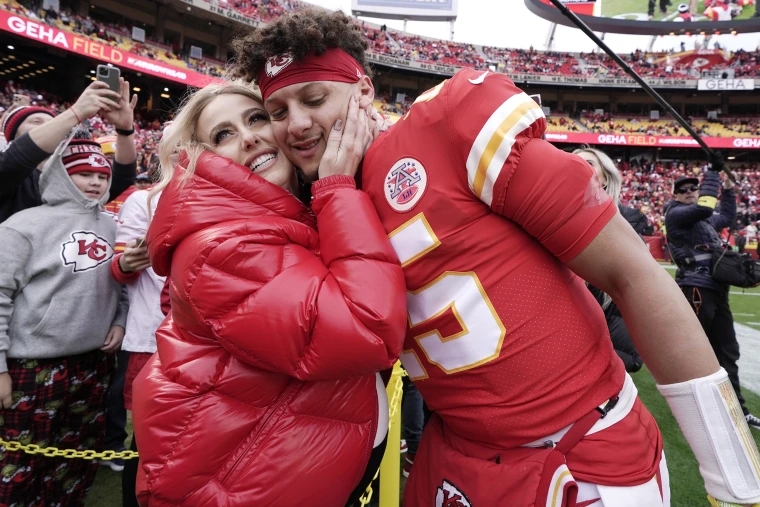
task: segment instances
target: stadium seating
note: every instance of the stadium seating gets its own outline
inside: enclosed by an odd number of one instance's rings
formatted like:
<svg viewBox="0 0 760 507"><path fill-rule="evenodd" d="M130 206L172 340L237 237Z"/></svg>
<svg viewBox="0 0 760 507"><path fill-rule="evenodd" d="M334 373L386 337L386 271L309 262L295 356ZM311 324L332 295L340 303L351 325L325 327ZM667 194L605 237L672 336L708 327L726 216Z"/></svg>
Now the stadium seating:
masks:
<svg viewBox="0 0 760 507"><path fill-rule="evenodd" d="M376 53L426 63L433 62L451 66L482 69L491 65L508 74L543 74L592 77L621 77L626 74L606 55L594 52L575 54L518 49L488 47L429 38L393 30L381 29L362 22L361 25L370 44L370 50ZM15 0L2 0L0 8L28 16L80 35L85 35L101 42L182 68L187 68L215 76L224 76L224 64L206 57L202 60L195 60L185 56L181 57L170 47L154 41L138 42L132 40L129 27L109 24L76 15L64 9L58 14L48 11L31 12ZM266 22L292 10L307 7L308 3L292 0L214 0L219 6L235 10L249 18ZM673 68L656 62L663 54L648 53L638 50L628 55L621 55L642 76L653 78L695 77L690 69ZM727 66L734 70L736 77L754 77L760 74L760 52L736 51Z"/></svg>
<svg viewBox="0 0 760 507"><path fill-rule="evenodd" d="M584 132L585 130L580 124L573 119L567 116L557 116L551 115L547 121L547 132Z"/></svg>

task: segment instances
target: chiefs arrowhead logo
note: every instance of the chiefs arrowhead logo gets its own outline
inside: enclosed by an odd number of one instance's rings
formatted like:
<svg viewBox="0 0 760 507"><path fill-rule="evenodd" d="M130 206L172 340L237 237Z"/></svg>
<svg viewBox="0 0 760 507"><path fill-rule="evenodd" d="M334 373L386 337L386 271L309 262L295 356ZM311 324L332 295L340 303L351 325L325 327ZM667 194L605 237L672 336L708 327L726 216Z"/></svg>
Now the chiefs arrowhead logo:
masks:
<svg viewBox="0 0 760 507"><path fill-rule="evenodd" d="M104 156L96 154L91 154L88 158L87 164L93 167L108 167L109 165L108 161Z"/></svg>
<svg viewBox="0 0 760 507"><path fill-rule="evenodd" d="M113 249L109 242L92 232L78 231L71 234L71 241L62 244L62 249L61 254L64 266L73 265L73 273L79 273L94 268L110 260L113 256Z"/></svg>
<svg viewBox="0 0 760 507"><path fill-rule="evenodd" d="M285 53L285 54L269 58L265 65L265 70L266 74L270 77L274 77L290 64L293 62L293 58L289 53Z"/></svg>
<svg viewBox="0 0 760 507"><path fill-rule="evenodd" d="M455 485L444 479L442 485L438 487L435 502L435 507L472 507L472 506L469 500Z"/></svg>

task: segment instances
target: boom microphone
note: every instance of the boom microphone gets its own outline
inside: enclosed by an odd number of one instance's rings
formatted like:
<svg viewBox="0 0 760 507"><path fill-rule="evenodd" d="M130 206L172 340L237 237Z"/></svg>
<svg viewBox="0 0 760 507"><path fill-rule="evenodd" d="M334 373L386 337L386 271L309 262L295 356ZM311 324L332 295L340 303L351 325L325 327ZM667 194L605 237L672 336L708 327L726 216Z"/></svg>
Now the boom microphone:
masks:
<svg viewBox="0 0 760 507"><path fill-rule="evenodd" d="M708 156L713 170L723 170L731 181L737 182L733 175L725 166L722 156L709 147L688 122L655 90L633 69L621 58L616 54L574 13L559 0L550 0L554 6L593 41L633 79L640 85L645 92L662 106L689 134L701 147Z"/></svg>

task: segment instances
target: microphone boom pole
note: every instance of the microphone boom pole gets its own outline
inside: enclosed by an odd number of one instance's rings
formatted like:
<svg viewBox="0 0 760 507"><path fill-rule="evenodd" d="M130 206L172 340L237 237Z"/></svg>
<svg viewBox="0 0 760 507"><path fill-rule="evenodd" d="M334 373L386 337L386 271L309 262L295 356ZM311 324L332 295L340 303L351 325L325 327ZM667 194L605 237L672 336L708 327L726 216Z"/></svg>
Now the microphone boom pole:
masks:
<svg viewBox="0 0 760 507"><path fill-rule="evenodd" d="M593 41L629 75L633 79L641 86L644 91L664 108L689 134L701 147L708 156L713 166L719 166L731 180L735 182L733 175L724 165L721 155L710 148L694 129L677 111L632 68L621 58L616 54L574 13L559 0L549 0L557 8L579 29L583 32Z"/></svg>

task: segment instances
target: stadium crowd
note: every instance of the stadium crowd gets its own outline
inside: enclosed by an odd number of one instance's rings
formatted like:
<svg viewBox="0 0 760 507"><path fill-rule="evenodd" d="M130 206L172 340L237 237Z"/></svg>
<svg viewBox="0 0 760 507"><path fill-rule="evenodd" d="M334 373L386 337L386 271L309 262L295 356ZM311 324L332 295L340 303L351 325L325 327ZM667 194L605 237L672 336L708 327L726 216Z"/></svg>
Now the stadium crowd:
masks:
<svg viewBox="0 0 760 507"><path fill-rule="evenodd" d="M673 184L676 177L686 174L691 174L698 177L706 170L706 162L659 161L655 162L644 159L620 163L621 174L623 178L621 196L621 203L642 211L653 226L657 235L661 235L665 232L663 210L664 206L672 197ZM737 234L746 235L748 243L757 242L757 231L760 226L760 166L755 163L737 165L731 169L737 174L737 222L735 227Z"/></svg>
<svg viewBox="0 0 760 507"><path fill-rule="evenodd" d="M157 163L157 151L162 129L161 123L143 107L136 110L134 119L135 135L135 145L137 152L137 168L139 173L147 172L152 164ZM12 81L0 83L0 111L5 111L12 108L12 101L14 94L29 96L32 100L31 105L45 108L58 115L71 107L71 103L45 91L41 91L30 89ZM115 135L114 127L99 116L94 116L88 120L88 124L94 138Z"/></svg>
<svg viewBox="0 0 760 507"><path fill-rule="evenodd" d="M362 27L373 53L425 63L436 63L480 70L492 66L505 73L540 74L591 77L625 77L625 73L605 54L595 52L575 54L529 49L497 48L429 38L361 23ZM0 7L45 23L89 37L94 40L173 65L186 68L217 77L224 77L224 64L205 55L201 60L189 57L189 43L180 48L176 43L172 45L146 38L144 43L132 40L128 20L115 24L96 19L95 13L85 18L65 9L45 10L31 6L27 7L14 0L3 0ZM672 65L664 58L668 53L650 53L639 50L622 56L640 75L651 78L694 78L696 74L688 64L682 66ZM267 22L285 13L308 4L293 0L213 0L214 5L236 11L246 17L260 21ZM733 69L736 77L753 77L760 74L760 52L739 50L721 67Z"/></svg>
<svg viewBox="0 0 760 507"><path fill-rule="evenodd" d="M50 359L50 356L21 355L23 352L10 349L0 354L0 366L5 366L5 353L8 352L8 368L0 369L0 393L9 392L12 377L15 398L20 388L29 408L39 394L37 402L43 408L37 411L40 421L53 420L57 411L73 414L89 400L94 409L77 419L74 416L66 416L75 421L70 441L53 436L50 442L82 447L101 447L101 444L110 450L122 451L127 436L123 431L126 423L126 411L121 425L121 435L112 446L108 442L111 425L109 412L113 412L114 402L120 409L132 409L132 384L137 374L148 363L156 350L156 328L165 318L160 305L165 302L164 288L172 286L171 305L178 308L185 304L185 284L179 269L168 286L164 277L158 276L151 266L156 265L156 271L169 273L157 264L151 264L158 256L151 252L153 259L148 259L147 245L158 245L157 237L167 238L210 209L222 210L218 216L233 224L238 224L249 203L243 199L245 192L239 195L233 192L238 190L237 183L227 189L206 176L213 175L224 156L219 136L225 132L218 124L209 133L200 127L202 111L193 120L191 113L180 112L172 131L164 129L161 120L142 107L136 107L136 96L131 98L130 85L122 79L120 83L120 92L112 91L102 82L93 82L74 103L43 90L30 89L12 81L0 83L0 105L5 116L2 129L9 149L3 152L15 155L25 146L41 158L39 164L28 164L22 183L9 184L10 174L17 169L10 167L13 162L24 157L5 157L3 167L6 184L4 189L17 202L16 196L25 192L39 200L32 205L24 204L3 219L7 221L0 232L0 238L14 240L33 236L39 240L39 246L30 242L29 251L23 251L27 243L21 241L19 251L8 249L2 255L4 270L0 270L4 300L0 299L0 306L5 305L0 317L8 321L15 310L16 322L33 323L38 313L52 319L49 315L53 300L66 298L65 309L94 315L92 320L96 328L104 333L95 333L83 325L75 330L92 338L84 348L68 334L63 337L70 340L64 343L66 349L58 351L66 354ZM448 65L482 68L495 61L506 73L588 73L589 69L598 69L605 63L598 55L579 55L578 57L562 53L541 53L531 50L503 50L498 48L483 48L482 51L477 46L433 40L389 31L383 27L380 29L365 27L365 33L373 41L373 47L391 54L424 62L439 62ZM662 214L666 205L673 198L677 177L685 175L701 177L704 175L706 180L717 175L708 173L706 162L652 161L646 159L619 162L622 179L616 199L619 193L620 204L642 211L658 235L665 235L664 216ZM3 4L51 25L62 26L109 44L125 47L146 57L179 63L213 75L222 75L221 70L213 61L187 59L179 48L167 48L149 43L131 41L127 26L104 24L87 17L74 15L69 11L54 12L49 10L35 12L17 4ZM738 208L734 229L748 243L756 242L760 225L760 167L757 164L738 164L731 168L737 175L738 185L735 187ZM549 118L549 125L569 131L580 131L583 128L594 132L620 132L645 133L650 135L679 135L679 126L670 121L651 122L639 119L621 119L606 115L585 115L577 121L568 117ZM175 184L186 169L175 169L174 182L168 186L160 184L149 192L158 165L158 145L162 136L167 135L163 142L177 153L188 155L188 151L203 143L203 150L220 150L214 155L199 152L193 168L188 170L188 179L195 178L188 188L199 189L197 194L183 194L183 185ZM67 495L66 501L75 506L83 501L95 475L91 466L82 461L63 465L63 469L70 465L72 476L82 477L64 492L36 485L29 490L39 495L35 503L43 506L51 503L49 500L57 495ZM217 5L234 9L267 21L301 5L298 2L230 0ZM242 375L247 375L251 365L241 367L244 363L217 343L212 354L204 343L197 358L217 368L220 361L228 361L233 366L223 369L233 382L241 382ZM334 189L320 195L320 186L325 187L325 179L335 176L338 177L332 181L349 186L352 194L368 200L366 194L355 192L353 176L338 172L342 167L335 168L335 174L328 173L326 177L320 172L319 175L323 179L312 186L314 216L318 218L322 209L323 197L348 194ZM388 246L388 258L373 258L378 273L388 273L388 266L399 271L394 279L397 287L377 275L378 282L374 284L379 289L391 287L399 296L398 301L406 302L406 286L396 256ZM185 248L194 252L205 266L212 266L209 253L203 250L222 237L216 230L206 231L208 225L200 222L195 233L188 233L194 243L185 243ZM300 216L312 216L308 210L302 213L302 204L294 198L298 190L290 187L296 181L295 165L288 162L289 172L282 185L271 185L273 195L279 203L289 199ZM392 115L402 115L409 111L414 97L399 93L394 96L386 91L378 94L378 109ZM238 164L222 162L227 172L224 175L236 175L233 171L244 169L245 184L249 184L250 170L256 173L256 169L278 159L278 152L256 156L245 154L246 165L251 167L239 167L240 160L229 160ZM222 96L222 100L229 100L227 95L236 95L250 99L255 106L262 103L259 97L257 103L250 88L234 86L234 94L210 95L219 91L211 87L197 92L196 103L203 103L203 95L208 94L208 104ZM26 299L18 298L19 305L10 304L22 291L25 295L33 290L60 290L60 287L67 287L66 296L71 292L75 297L65 297L51 292L41 299L46 303L24 306ZM720 125L739 134L758 134L760 123L757 119L725 120ZM372 226L372 222L361 215L345 213L343 207L334 206L346 222L345 231L336 229L336 236L346 238L354 234L357 215L360 223ZM400 351L406 313L401 306L393 307L395 319L377 318L378 328L387 328L394 321L401 332L394 333ZM363 390L357 398L367 398L367 393L376 396L379 378L373 371L360 382L356 382ZM135 175L135 188L115 187L114 195L106 196L110 184L113 191L113 183L119 170L122 175L127 171L130 186ZM142 423L142 436L159 425L145 423L146 400L153 400L161 397L145 397L135 402L142 405L142 418L137 417L137 428ZM652 67L651 56L637 52L630 57L639 68L648 68L655 74L662 69ZM130 462L134 469L131 481L125 472L123 492L126 506L127 496L134 496L137 461ZM46 287L44 277L31 275L28 280L22 279L34 269L55 274L60 280L53 288ZM213 288L206 292L238 293L228 288L236 286L243 277L229 274L229 282L216 285L222 290ZM32 332L17 324L12 330L18 343L25 343L25 337L36 335L41 319ZM183 311L175 311L177 322L183 322L175 331L177 333L176 343L179 343L183 333L194 325L189 319L183 320ZM246 229L224 231L226 241L251 233L247 228L263 222L263 219L245 223ZM119 162L119 149L115 148L108 153L106 144L116 145L118 137L130 153L129 162ZM215 115L229 114L224 123L232 134L233 120L238 122L237 116L225 111L221 101L216 103ZM151 446L162 439L150 438L140 442L142 456L150 456ZM13 484L4 489L0 487L0 495L21 497L25 494L17 485L14 493ZM17 405L20 400L0 395L0 409L10 410L20 407L11 405L7 398ZM323 245L332 245L338 242L329 238L329 227L319 228ZM118 214L115 221L108 215L101 216L101 207L110 199L110 205L119 204L108 210ZM268 380L264 375L270 375L279 382L284 375L263 369L264 374L256 380L260 385ZM410 445L403 471L406 475L414 462L414 453ZM40 268L31 262L33 248L48 264ZM246 116L244 125L253 131L257 128L254 118L266 119L266 116ZM49 343L57 343L53 334L60 331L47 323L40 332L49 332ZM83 223L82 227L91 227L98 234L82 231L72 233L69 225ZM116 471L124 471L124 463L116 460L101 462ZM357 279L367 280L367 273L372 274L372 264L365 264L364 269L356 273ZM374 370L391 368L399 354L389 354L388 364L384 362ZM385 443L368 447L372 455L381 458ZM116 365L112 357L99 353L129 352L125 361L120 356ZM375 236L388 242L385 231L377 219ZM24 427L24 420L6 419L7 428ZM352 110L358 120L365 118L365 112L358 112L358 100L352 100ZM34 460L35 472L39 474L43 466L49 466L40 456ZM117 106L114 110L100 102L110 95L112 102L116 94ZM112 372L115 378L121 377L122 389L109 387ZM19 95L29 99L28 105L17 107L14 103ZM600 303L606 311L610 296L600 293ZM364 156L364 147L354 155L356 167ZM163 215L155 214L158 199L163 199ZM55 143L52 134L40 137L38 132L58 130ZM352 340L357 342L354 328L348 326L335 326L337 328L349 329ZM18 454L7 458L22 463L28 457ZM537 159L536 165L563 167L556 164L548 164L545 159ZM47 221L25 220L46 213ZM558 157L571 157L552 149L546 152ZM334 420L329 417L307 415L305 416L322 421ZM105 434L106 442L102 442L100 438L88 437L88 434ZM179 480L184 480L185 468L177 467ZM267 311L248 312L263 317L262 323L266 320ZM371 475L377 468L373 460L366 470ZM339 257L338 264L344 257L353 260L357 255L355 252ZM71 371L69 376L56 377L56 371ZM80 283L74 273L88 271ZM375 344L377 335L372 328L369 343ZM326 310L319 325L332 317ZM182 123L191 124L198 132L190 132ZM99 256L99 249L110 249L109 255ZM198 308L195 301L187 298L188 307ZM193 374L205 375L203 368L194 368ZM221 394L240 405L240 400L230 397L225 391ZM594 420L588 426L589 429L599 419L593 407ZM341 292L334 301L348 301ZM311 265L321 254L306 258ZM47 432L57 428L58 422L50 423ZM35 433L36 442L50 443ZM420 419L422 419L422 399L418 398ZM206 419L194 419L193 424L205 424ZM587 187L588 178L580 188L580 196ZM249 330L243 329L241 332L247 334L244 343L253 341L248 339ZM209 305L214 312L225 305ZM252 384L246 378L241 384L248 388ZM33 121L41 122L34 127L23 123ZM195 347L177 347L179 353ZM199 200L205 191L210 198L208 200ZM217 336L209 332L207 344ZM369 420L368 427L377 427L376 421ZM132 450L137 451L136 439L132 439ZM540 146L547 146L539 140L540 132L535 137ZM256 130L258 142L265 136ZM313 245L320 244L315 231ZM303 307L317 308L317 304L304 304ZM75 319L59 323L62 328ZM212 230L219 225L215 215ZM107 261L106 268L93 269ZM307 250L305 246L298 245L298 252ZM350 388L355 381L351 378L346 382ZM618 399L616 396L609 409L613 409ZM582 171L589 168L585 164L579 164ZM217 351L227 359L217 359ZM598 181L588 172L592 183ZM631 233L635 247L638 239ZM157 418L161 418L163 414L156 409ZM48 144L36 144L41 138ZM57 248L58 241L63 245L62 251ZM154 360L149 368L154 368L158 363ZM56 389L47 389L50 384L55 384ZM187 209L195 207L204 213ZM194 463L203 466L205 463L195 460ZM354 476L357 472L350 470L348 475ZM257 212L267 214L269 208ZM617 215L613 207L610 217ZM148 224L156 219L148 232ZM732 192L725 192L734 201ZM171 432L173 435L181 435L180 431ZM189 269L183 274L196 273ZM379 301L391 300L380 296ZM187 398L194 401L195 393ZM336 315L339 317L350 312L343 312ZM257 111L256 106L246 111ZM200 140L203 134L208 142ZM302 226L293 220L293 226ZM332 308L341 304L332 302ZM317 322L316 316L308 322ZM122 398L113 398L115 392ZM229 386L225 381L218 385ZM106 335L104 343L100 334ZM657 490L656 480L652 489ZM751 414L745 414L749 422ZM602 202L598 193L595 198ZM7 191L15 186L13 193ZM213 242L208 239L215 234ZM357 209L372 209L366 206ZM362 489L355 490L358 496ZM74 132L74 139L68 133ZM163 170L166 171L166 157ZM42 371L33 370L39 366ZM378 416L372 411L372 418ZM270 125L265 121L260 122L265 125ZM105 246L97 241L105 241ZM167 249L167 257L172 257ZM89 290L97 285L97 290ZM407 392L407 401L411 395Z"/></svg>
<svg viewBox="0 0 760 507"><path fill-rule="evenodd" d="M624 180L621 202L642 211L658 233L662 234L662 207L670 197L674 177L686 173L700 174L705 163L675 161L657 162L635 160L630 163L622 162L620 167ZM586 114L577 122L569 117L552 117L548 118L549 130L580 132L579 124L596 133L638 133L650 135L683 135L675 122L661 122L653 125L647 120L627 119L623 120L607 115ZM737 191L739 199L738 210L740 228L749 227L749 239L754 237L753 228L760 219L760 168L757 164L736 166L740 182ZM157 163L157 149L163 127L157 119L148 119L149 113L139 107L135 112L135 137L137 152L138 172L146 172ZM0 93L0 108L9 109L14 94L23 94L34 98L33 103L57 113L65 111L71 104L45 91L27 89L12 82L5 82ZM394 101L388 92L382 92L377 99L376 106L387 114L397 117L406 113L412 105L414 97L406 95L403 101ZM738 133L745 132L760 136L760 120L756 119L720 120L725 128ZM88 121L94 138L114 135L113 127L97 115ZM696 126L697 130L704 134L702 127Z"/></svg>

